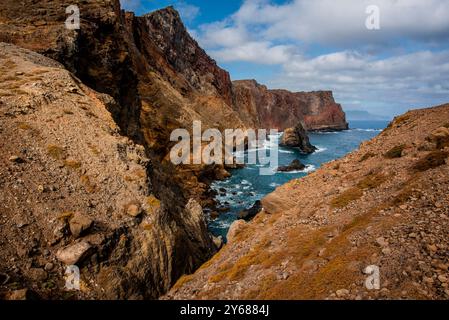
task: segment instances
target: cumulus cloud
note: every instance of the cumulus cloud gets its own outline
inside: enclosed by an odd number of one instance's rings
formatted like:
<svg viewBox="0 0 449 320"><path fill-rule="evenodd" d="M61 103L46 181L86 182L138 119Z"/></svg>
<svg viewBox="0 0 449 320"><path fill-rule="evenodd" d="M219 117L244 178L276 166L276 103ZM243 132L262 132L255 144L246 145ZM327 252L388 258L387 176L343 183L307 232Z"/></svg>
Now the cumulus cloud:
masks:
<svg viewBox="0 0 449 320"><path fill-rule="evenodd" d="M307 59L299 55L294 57L283 65L282 75L272 80L271 86L293 90L317 90L326 89L333 90L337 98L347 107L351 108L364 107L377 108L380 113L389 114L401 113L410 108L441 103L449 99L449 49L440 52L422 51L381 59L375 56L366 55L351 51L343 51Z"/></svg>
<svg viewBox="0 0 449 320"><path fill-rule="evenodd" d="M383 112L397 113L408 107L442 102L449 97L448 81L449 47L449 2L445 0L340 0L295 0L282 4L275 4L268 0L246 0L237 12L222 21L200 26L195 31L198 40L218 62L244 61L259 64L276 64L282 67L282 73L273 78L268 85L297 91L304 90L332 89L343 104L355 107L360 104L372 106L381 106ZM368 5L377 5L380 11L380 30L368 30L364 24L368 16L366 9ZM317 47L331 53L320 54L311 49Z"/></svg>
<svg viewBox="0 0 449 320"><path fill-rule="evenodd" d="M182 1L176 4L175 3L175 7L179 12L182 18L185 22L190 22L194 20L200 13L200 8L194 5L193 5Z"/></svg>

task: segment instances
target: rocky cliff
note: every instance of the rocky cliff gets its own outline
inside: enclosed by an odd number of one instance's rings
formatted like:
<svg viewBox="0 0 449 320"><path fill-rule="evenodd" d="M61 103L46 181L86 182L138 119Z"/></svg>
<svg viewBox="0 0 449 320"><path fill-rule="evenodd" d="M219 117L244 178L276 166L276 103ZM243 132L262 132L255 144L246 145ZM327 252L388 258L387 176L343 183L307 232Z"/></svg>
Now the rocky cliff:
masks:
<svg viewBox="0 0 449 320"><path fill-rule="evenodd" d="M255 127L268 128L275 128L281 131L288 128L295 127L300 121L307 130L344 130L348 128L344 113L340 105L335 102L331 91L304 92L292 92L285 90L269 90L266 86L259 84L254 80L233 81L234 107L244 121Z"/></svg>
<svg viewBox="0 0 449 320"><path fill-rule="evenodd" d="M315 172L301 179L296 179L278 188L262 200L262 210L251 222L237 221L230 228L227 245L213 258L192 275L187 275L180 279L166 298L187 299L440 299L449 299L449 239L448 235L449 223L449 104L442 106L409 112L395 119L379 136L362 144L359 149L343 158L324 165ZM366 287L366 282L378 267L379 286Z"/></svg>

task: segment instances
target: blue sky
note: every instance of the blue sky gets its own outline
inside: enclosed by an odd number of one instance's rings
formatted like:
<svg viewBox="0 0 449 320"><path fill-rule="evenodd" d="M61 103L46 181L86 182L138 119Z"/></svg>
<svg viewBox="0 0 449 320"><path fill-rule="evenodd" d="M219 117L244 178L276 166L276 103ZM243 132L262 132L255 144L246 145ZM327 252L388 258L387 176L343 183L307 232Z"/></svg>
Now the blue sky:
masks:
<svg viewBox="0 0 449 320"><path fill-rule="evenodd" d="M229 71L233 80L252 78L272 88L283 88L295 91L332 90L336 99L347 110L366 110L375 114L390 116L402 113L409 109L440 104L449 101L449 1L443 0L313 0L232 0L220 1L198 0L122 0L123 7L140 15L172 4L180 13L191 34L210 55L224 68ZM370 30L365 26L369 17L379 17L379 29ZM367 7L376 5L374 13Z"/></svg>

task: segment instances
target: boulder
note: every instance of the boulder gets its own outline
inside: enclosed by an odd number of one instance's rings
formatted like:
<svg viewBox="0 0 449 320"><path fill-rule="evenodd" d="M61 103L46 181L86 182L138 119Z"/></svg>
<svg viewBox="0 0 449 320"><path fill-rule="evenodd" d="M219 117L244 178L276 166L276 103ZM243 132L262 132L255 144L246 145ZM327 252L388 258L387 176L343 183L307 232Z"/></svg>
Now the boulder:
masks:
<svg viewBox="0 0 449 320"><path fill-rule="evenodd" d="M90 244L86 241L82 241L69 246L68 246L57 251L56 256L60 261L67 265L75 265L80 262L87 257L92 248Z"/></svg>
<svg viewBox="0 0 449 320"><path fill-rule="evenodd" d="M241 219L248 221L249 221L255 217L262 209L262 204L260 200L257 200L251 208L242 211L238 214L238 218Z"/></svg>
<svg viewBox="0 0 449 320"><path fill-rule="evenodd" d="M281 166L276 170L279 172L288 172L302 170L306 168L307 167L303 164L297 159L294 159L289 165L285 166Z"/></svg>
<svg viewBox="0 0 449 320"><path fill-rule="evenodd" d="M280 146L284 147L293 148L297 148L302 152L308 154L312 153L317 149L310 142L306 131L301 123L299 123L293 128L285 129L280 142Z"/></svg>
<svg viewBox="0 0 449 320"><path fill-rule="evenodd" d="M75 213L72 219L70 220L69 225L70 230L72 234L75 238L79 238L86 231L91 228L93 224L93 220L88 217L84 215L79 213Z"/></svg>

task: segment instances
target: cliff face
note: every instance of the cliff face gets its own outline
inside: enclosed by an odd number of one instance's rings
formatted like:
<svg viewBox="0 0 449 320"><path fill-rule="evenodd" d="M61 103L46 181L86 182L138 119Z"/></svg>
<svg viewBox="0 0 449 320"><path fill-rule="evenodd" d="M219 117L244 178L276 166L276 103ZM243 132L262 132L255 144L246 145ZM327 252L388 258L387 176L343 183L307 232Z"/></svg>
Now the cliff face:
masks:
<svg viewBox="0 0 449 320"><path fill-rule="evenodd" d="M90 291L91 296L114 298L147 297L153 298L165 292L177 278L194 270L214 253L215 247L205 225L200 205L211 203L207 193L210 180L227 175L222 166L173 166L166 156L174 143L169 141L170 132L177 128L191 128L193 120L201 120L203 129L213 127L222 130L227 128L270 127L282 128L296 125L295 121L311 116L310 124L328 109L318 103L302 113L298 109L287 117L274 111L279 106L290 104L290 98L275 100L267 107L263 98L255 107L257 111L242 111L239 90L232 84L228 73L217 66L188 34L175 10L168 8L140 17L121 11L119 0L103 1L72 0L69 5L78 5L81 15L80 30L67 30L65 26L67 4L62 1L2 0L0 4L0 42L10 43L19 47L3 46L5 71L15 51L21 52L14 63L20 68L11 70L24 73L15 88L25 90L30 100L41 99L46 103L52 102L52 91L59 88L50 86L35 94L19 87L26 84L41 86L44 80L21 70L22 65L38 69L34 64L46 58L37 55L29 62L29 52L22 51L18 47L29 49L51 59L58 70L53 78L64 75L65 83L86 100L79 103L89 108L107 110L116 126L116 137L125 139L130 146L140 145L145 149L139 154L147 160L136 160L141 167L135 168L124 161L117 174L124 179L135 193L119 196L112 190L109 195L106 185L97 196L72 194L75 209L82 211L83 203L89 204L84 215L89 217L100 216L101 233L108 241L99 243L85 239L98 259L86 260L81 263L82 275L105 288L104 292ZM126 221L103 215L105 211L110 212L104 200L117 197L123 200L129 196L142 209L137 218ZM50 261L56 265L54 276L62 276L64 266L55 260L58 251L84 240L71 238L65 224L61 242L48 247ZM78 177L79 171L71 172L68 179L82 180L91 191L90 181L96 181L95 185L114 179L113 175L101 176L96 166L91 167L86 164L90 179ZM45 126L45 121L56 121L61 129L57 134L70 129L69 115L73 111L69 110L60 119L35 118L35 126ZM112 144L107 156L100 161L108 163L109 158L128 158L123 146ZM46 212L37 213L36 220L44 218L45 214L60 216L62 210L70 210L61 204ZM5 141L12 140L14 120L5 115L4 122L11 130L1 132ZM146 207L147 196L160 200L156 213ZM35 262L34 257L22 256L23 266L29 266L30 261L40 269L44 267L42 261ZM29 284L35 280L26 278L27 270L19 268L13 275ZM0 100L13 110L18 101L4 100L5 92ZM95 126L102 126L103 121L85 124L87 133ZM33 173L42 167L25 166L18 169ZM82 154L82 145L70 149L70 155ZM45 197L32 200L30 206L37 206L36 202L51 201ZM72 95L65 95L57 98L68 105ZM112 211L123 212L123 208L118 204L112 206ZM53 197L67 197L62 191L56 190ZM13 201L3 189L4 203ZM42 168L44 173L52 173L53 166ZM101 102L86 98L99 94ZM117 241L123 246L115 257ZM87 145L86 135L76 137ZM22 97L18 92L15 97L21 102ZM73 163L78 171L79 160ZM21 203L18 209L28 210ZM41 153L45 146L37 145ZM90 208L89 200L97 204ZM325 119L318 123L327 126ZM106 137L99 135L99 143ZM133 206L130 213L137 213ZM100 214L95 208L102 208Z"/></svg>
<svg viewBox="0 0 449 320"><path fill-rule="evenodd" d="M119 1L75 1L71 3L79 6L82 17L80 30L66 30L64 26L65 16L65 4L54 1L27 1L20 3L13 1L1 1L0 6L0 39L39 52L60 62L84 83L97 91L111 95L113 99L106 99L104 105L120 128L120 133L143 145L149 161L143 170L135 170L140 180L145 181L147 190L141 189L142 194L152 195L161 202L160 209L153 217L151 223L141 225L139 218L130 229L121 229L119 221L112 217L120 232L112 234L119 237L123 234L133 239L125 243L128 253L125 257L103 257L100 262L88 260L81 264L83 276L95 268L94 281L106 290L92 295L99 297L120 298L139 297L154 298L166 291L179 276L192 271L214 253L215 247L207 230L199 202L208 185L200 183L194 171L175 168L165 158L170 147L169 134L175 128L191 126L192 119L202 119L205 127L222 118L239 125L237 116L232 117L233 110L228 107L221 96L221 91L212 85L200 92L194 88L205 79L218 83L212 73L222 76L219 69L211 63L208 70L183 70L192 77L188 80L170 62L147 30L153 16L137 18L120 10ZM210 103L216 109L210 115L202 109ZM133 168L129 168L130 174L124 173L125 178L134 181ZM62 208L54 208L48 214L60 216ZM49 247L53 260L60 246ZM143 206L145 199L130 197L129 201L135 201ZM63 265L58 264L55 274L64 274ZM19 270L15 277L26 277L27 270ZM117 196L112 190L109 196L105 195L101 201ZM176 12L166 9L167 13L179 20ZM51 96L51 87L39 96ZM23 81L34 81L32 75L26 75ZM133 232L135 228L145 228L138 233L134 238ZM12 132L3 132L6 142ZM30 260L26 257L22 257L26 266ZM123 157L121 148L117 147L119 155ZM119 214L125 209L117 207ZM33 167L28 170L32 172L37 168ZM99 214L93 209L92 215ZM108 274L109 278L99 277ZM18 65L26 63L19 60ZM153 212L143 213L151 216Z"/></svg>
<svg viewBox="0 0 449 320"><path fill-rule="evenodd" d="M418 299L447 299L449 295L447 288L449 273L448 257L449 239L449 200L447 192L449 185L449 104L433 108L411 111L395 119L379 136L362 144L359 149L343 158L324 165L316 171L303 178L290 181L262 199L262 211L249 223L237 220L230 228L227 245L210 261L193 274L180 279L166 298L185 299ZM379 268L379 290L366 287L366 282L373 273L375 266ZM374 266L370 271L366 271L367 266Z"/></svg>
<svg viewBox="0 0 449 320"><path fill-rule="evenodd" d="M258 84L255 80L241 80L233 82L234 102L234 107L244 121L256 127L267 128L276 128L282 131L287 128L295 127L300 121L307 130L343 130L348 128L344 113L340 105L335 102L331 91L306 92L292 92L285 90L268 90L266 86Z"/></svg>

